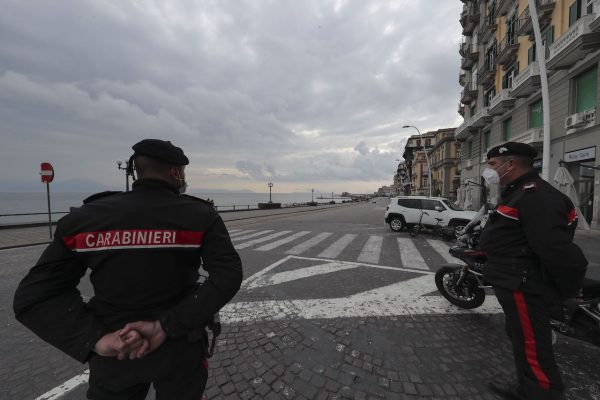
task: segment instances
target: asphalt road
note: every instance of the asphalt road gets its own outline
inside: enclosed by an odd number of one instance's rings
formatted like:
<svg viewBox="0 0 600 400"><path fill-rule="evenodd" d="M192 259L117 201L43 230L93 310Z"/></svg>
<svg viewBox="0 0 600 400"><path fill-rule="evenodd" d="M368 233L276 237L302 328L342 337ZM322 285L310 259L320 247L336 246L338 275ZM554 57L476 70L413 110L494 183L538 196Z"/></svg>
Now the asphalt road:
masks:
<svg viewBox="0 0 600 400"><path fill-rule="evenodd" d="M406 233L394 233L382 222L387 198L375 203L364 203L315 211L235 220L227 214L226 223L244 263L245 280L241 292L222 310L223 332L218 341L218 351L210 361L210 372L206 395L212 399L496 399L487 389L487 382L495 378L511 380L514 370L509 344L504 334L503 317L493 296L489 296L481 308L473 311L458 310L437 294L432 275L439 266L450 261L446 243L426 235L411 239ZM81 376L86 368L42 342L15 321L11 311L12 296L18 282L41 253L43 245L0 251L0 315L3 323L0 338L0 399L34 399L46 393L46 398L85 399L85 376ZM560 337L556 345L557 358L564 374L569 399L600 399L598 360L600 349L572 339ZM85 278L80 286L84 295L91 296L91 289ZM74 377L81 379L67 384L72 390L60 386Z"/></svg>

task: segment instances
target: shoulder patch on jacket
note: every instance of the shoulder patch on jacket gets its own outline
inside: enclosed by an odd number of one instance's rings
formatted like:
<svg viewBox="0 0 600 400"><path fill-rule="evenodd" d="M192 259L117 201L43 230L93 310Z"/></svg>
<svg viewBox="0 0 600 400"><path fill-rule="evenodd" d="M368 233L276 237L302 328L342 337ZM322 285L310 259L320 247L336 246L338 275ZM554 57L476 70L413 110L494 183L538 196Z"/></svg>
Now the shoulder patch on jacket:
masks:
<svg viewBox="0 0 600 400"><path fill-rule="evenodd" d="M92 195L83 200L83 203L86 204L102 198L110 196L115 194L122 193L122 191L103 191L105 192L100 192Z"/></svg>
<svg viewBox="0 0 600 400"><path fill-rule="evenodd" d="M523 191L528 192L537 191L537 186L536 182L532 182L534 181L530 182L527 182L523 184Z"/></svg>
<svg viewBox="0 0 600 400"><path fill-rule="evenodd" d="M194 196L186 194L181 195L191 199L202 202L213 207L214 207L214 200L208 200L204 199Z"/></svg>

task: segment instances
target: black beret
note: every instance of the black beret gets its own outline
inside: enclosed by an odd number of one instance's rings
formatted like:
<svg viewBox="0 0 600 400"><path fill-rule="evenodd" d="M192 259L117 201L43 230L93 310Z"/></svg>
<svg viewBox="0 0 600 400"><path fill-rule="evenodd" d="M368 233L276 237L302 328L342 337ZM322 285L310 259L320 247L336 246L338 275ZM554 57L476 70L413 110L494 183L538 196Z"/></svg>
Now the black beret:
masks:
<svg viewBox="0 0 600 400"><path fill-rule="evenodd" d="M527 144L518 142L508 142L501 145L495 147L489 150L487 154L487 158L488 160L495 157L508 156L516 156L527 157L532 159L537 156L537 151L531 146Z"/></svg>
<svg viewBox="0 0 600 400"><path fill-rule="evenodd" d="M166 141L157 139L144 139L131 147L135 151L134 156L138 155L142 155L163 161L175 165L189 165L189 160L185 155L182 149L173 145L170 141Z"/></svg>

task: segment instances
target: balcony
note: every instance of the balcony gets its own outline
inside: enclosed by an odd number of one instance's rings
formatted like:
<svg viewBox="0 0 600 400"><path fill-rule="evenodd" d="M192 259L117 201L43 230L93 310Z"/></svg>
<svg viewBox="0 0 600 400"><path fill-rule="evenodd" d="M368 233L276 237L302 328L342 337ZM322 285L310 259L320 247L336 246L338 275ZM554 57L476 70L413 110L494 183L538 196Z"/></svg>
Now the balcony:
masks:
<svg viewBox="0 0 600 400"><path fill-rule="evenodd" d="M492 38L495 33L497 29L497 21L492 11L493 10L488 10L486 16L484 23L480 29L479 34L480 39L483 44L487 43Z"/></svg>
<svg viewBox="0 0 600 400"><path fill-rule="evenodd" d="M467 48L469 44L469 43L462 41L459 45L459 53L461 56L462 57L466 57L467 53Z"/></svg>
<svg viewBox="0 0 600 400"><path fill-rule="evenodd" d="M466 83L466 75L465 71L461 71L459 74L459 79L458 81L461 86L464 87Z"/></svg>
<svg viewBox="0 0 600 400"><path fill-rule="evenodd" d="M488 107L483 107L481 110L472 117L471 122L472 127L477 128L481 128L492 122L493 117L488 113Z"/></svg>
<svg viewBox="0 0 600 400"><path fill-rule="evenodd" d="M460 21L463 28L463 35L470 36L479 23L480 17L479 5L476 3L471 3L466 7L463 10Z"/></svg>
<svg viewBox="0 0 600 400"><path fill-rule="evenodd" d="M507 13L514 4L516 0L498 0L496 10L496 16L503 16L507 14Z"/></svg>
<svg viewBox="0 0 600 400"><path fill-rule="evenodd" d="M465 106L461 103L459 103L458 106L458 113L462 116L464 117L465 113Z"/></svg>
<svg viewBox="0 0 600 400"><path fill-rule="evenodd" d="M498 54L496 60L498 64L503 66L503 69L511 63L516 58L519 45L516 34L509 35L505 35L505 36L500 43L498 49Z"/></svg>
<svg viewBox="0 0 600 400"><path fill-rule="evenodd" d="M466 57L461 59L461 66L460 64L461 69L470 71L474 65L475 63L473 59L469 57Z"/></svg>
<svg viewBox="0 0 600 400"><path fill-rule="evenodd" d="M533 93L538 90L541 85L541 81L539 67L538 63L534 62L528 66L525 70L520 72L517 76L513 78L513 82L512 86L511 95L516 98L527 97Z"/></svg>
<svg viewBox="0 0 600 400"><path fill-rule="evenodd" d="M531 128L516 136L510 137L510 141L523 143L531 145L543 142L543 128Z"/></svg>
<svg viewBox="0 0 600 400"><path fill-rule="evenodd" d="M479 81L485 88L489 84L493 82L496 75L497 69L496 64L490 60L486 57L486 61L483 66L479 73Z"/></svg>
<svg viewBox="0 0 600 400"><path fill-rule="evenodd" d="M472 118L469 118L464 120L463 124L456 128L455 133L455 137L454 135L455 140L461 140L465 139L476 129L472 126L471 122Z"/></svg>
<svg viewBox="0 0 600 400"><path fill-rule="evenodd" d="M533 25L532 20L530 16L529 10L529 6L527 6L520 16L519 15L517 32L518 36L525 36L533 34Z"/></svg>
<svg viewBox="0 0 600 400"><path fill-rule="evenodd" d="M471 104L472 101L476 99L478 95L478 90L477 83L478 82L475 81L471 82L467 82L461 94L461 99L460 99L463 104Z"/></svg>
<svg viewBox="0 0 600 400"><path fill-rule="evenodd" d="M549 58L547 64L549 69L566 69L570 67L589 53L600 47L600 32L591 32L590 24L595 18L595 14L588 14L579 19L566 33L562 35L551 45Z"/></svg>
<svg viewBox="0 0 600 400"><path fill-rule="evenodd" d="M489 108L488 110L491 115L500 115L512 108L513 108L516 100L511 94L510 89L503 89L495 96L494 96L490 102Z"/></svg>

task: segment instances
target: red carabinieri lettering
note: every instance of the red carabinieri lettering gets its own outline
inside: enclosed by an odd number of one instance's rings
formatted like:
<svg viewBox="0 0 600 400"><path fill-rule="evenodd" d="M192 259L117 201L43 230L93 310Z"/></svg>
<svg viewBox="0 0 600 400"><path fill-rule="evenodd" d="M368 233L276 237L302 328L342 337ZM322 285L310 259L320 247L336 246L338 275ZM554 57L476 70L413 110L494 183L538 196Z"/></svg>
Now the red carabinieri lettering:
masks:
<svg viewBox="0 0 600 400"><path fill-rule="evenodd" d="M131 230L115 230L84 232L63 238L64 243L69 249L79 252L121 249L146 248L199 248L203 244L204 232L200 231L153 230L133 229Z"/></svg>

